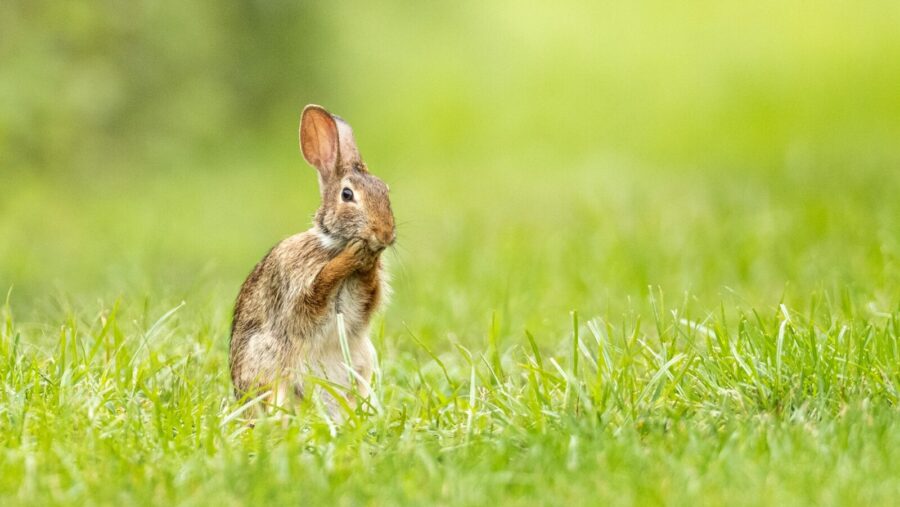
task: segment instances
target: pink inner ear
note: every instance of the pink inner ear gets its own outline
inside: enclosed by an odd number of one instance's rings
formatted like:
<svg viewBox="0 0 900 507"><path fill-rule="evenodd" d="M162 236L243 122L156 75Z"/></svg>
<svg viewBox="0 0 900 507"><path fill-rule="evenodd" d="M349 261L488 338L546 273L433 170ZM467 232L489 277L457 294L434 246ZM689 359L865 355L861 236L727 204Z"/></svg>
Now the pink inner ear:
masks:
<svg viewBox="0 0 900 507"><path fill-rule="evenodd" d="M301 149L308 162L320 169L331 169L336 161L337 139L336 125L326 112L315 110L310 110L304 115L301 127Z"/></svg>
<svg viewBox="0 0 900 507"><path fill-rule="evenodd" d="M313 138L313 143L317 144L317 157L320 162L327 162L331 157L332 146L328 138L327 133L321 131L320 125L314 123L311 129L311 134Z"/></svg>

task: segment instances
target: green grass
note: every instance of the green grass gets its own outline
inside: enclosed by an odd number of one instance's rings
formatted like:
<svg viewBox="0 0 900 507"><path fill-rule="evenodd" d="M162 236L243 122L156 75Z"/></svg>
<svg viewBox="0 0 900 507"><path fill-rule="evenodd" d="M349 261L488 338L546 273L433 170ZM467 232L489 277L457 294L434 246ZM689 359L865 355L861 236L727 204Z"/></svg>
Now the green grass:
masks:
<svg viewBox="0 0 900 507"><path fill-rule="evenodd" d="M4 497L26 503L115 503L137 501L192 504L266 502L359 503L433 502L458 504L511 503L643 504L890 503L900 491L895 467L900 441L900 420L897 415L900 313L845 312L827 301L815 301L802 311L744 312L732 319L714 315L695 319L682 306L669 307L653 298L660 312L643 322L634 314L617 324L600 315L578 325L578 349L573 335L546 351L523 336L504 337L500 351L487 346L473 352L460 343L445 343L438 355L404 332L376 336L382 353L377 395L380 412L351 414L346 424L337 428L312 408L292 415L289 428L262 419L251 431L228 415L238 407L229 395L221 324L211 328L182 308L145 329L123 321L119 307L108 308L93 322L70 321L58 327L58 344L45 350L28 343L29 327L15 323L7 310L2 334Z"/></svg>
<svg viewBox="0 0 900 507"><path fill-rule="evenodd" d="M268 244L263 238L275 224L303 224L287 210L313 207L315 195L298 206L277 183L269 206L256 201L241 210L254 218L206 231L185 251L205 211L224 209L229 187L265 193L271 186L260 177L254 188L239 171L220 174L217 191L189 196L168 185L86 203L90 215L73 214L63 232L42 229L41 211L22 198L7 210L12 222L35 212L33 227L12 242L56 243L56 252L34 250L35 274L25 266L3 312L0 358L3 469L0 491L7 503L329 503L678 504L891 503L900 490L895 464L900 447L900 344L898 277L896 173L869 170L718 176L703 172L662 177L655 169L598 164L534 185L496 177L461 200L452 181L433 187L393 181L398 218L404 223L400 248L390 254L396 292L393 303L372 328L380 359L376 410L354 413L338 428L312 406L291 413L288 427L264 420L248 431L231 394L226 358L230 304L241 278ZM99 223L106 234L84 248L141 252L142 256L105 266L90 249L82 258L50 259ZM185 214L179 220L145 222L145 229L103 218L130 202L134 222L165 195ZM30 288L77 265L88 266L68 278L85 293L26 297ZM34 184L30 198L76 209L50 186ZM311 171L291 169L285 178L312 180ZM104 189L104 183L81 188L77 196ZM432 202L455 202L450 216ZM497 188L504 188L503 206L496 205Z"/></svg>
<svg viewBox="0 0 900 507"><path fill-rule="evenodd" d="M571 1L540 4L464 2L436 5L239 3L197 2L135 5L128 12L84 2L8 4L0 21L0 182L0 504L607 505L891 505L900 495L900 185L900 12L895 1L792 3L769 1L732 5L701 1L686 6L651 0L618 5ZM321 102L351 122L368 165L391 185L400 243L386 255L393 276L394 298L371 326L379 358L375 401L337 426L312 403L248 429L232 392L226 361L231 307L242 280L273 243L308 226L319 198L314 175L297 154L298 113L306 102Z"/></svg>

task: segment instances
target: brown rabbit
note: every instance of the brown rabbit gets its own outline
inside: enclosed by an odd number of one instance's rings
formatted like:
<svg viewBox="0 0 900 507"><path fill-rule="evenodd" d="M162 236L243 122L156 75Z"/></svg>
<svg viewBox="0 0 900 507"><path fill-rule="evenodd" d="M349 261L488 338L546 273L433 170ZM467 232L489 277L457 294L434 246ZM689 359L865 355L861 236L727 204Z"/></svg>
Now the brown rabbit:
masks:
<svg viewBox="0 0 900 507"><path fill-rule="evenodd" d="M243 284L235 304L230 345L230 369L237 396L272 390L271 404L282 406L290 396L303 396L303 375L310 374L344 385L350 381L338 335L337 314L343 314L348 347L353 368L365 382L357 386L358 392L366 397L374 363L374 350L368 335L369 320L388 290L379 254L395 242L395 227L386 184L368 171L359 154L349 125L320 106L308 105L302 112L300 127L300 147L305 160L317 169L322 202L315 215L313 227L280 242L259 262ZM326 396L326 401L333 413L334 400Z"/></svg>

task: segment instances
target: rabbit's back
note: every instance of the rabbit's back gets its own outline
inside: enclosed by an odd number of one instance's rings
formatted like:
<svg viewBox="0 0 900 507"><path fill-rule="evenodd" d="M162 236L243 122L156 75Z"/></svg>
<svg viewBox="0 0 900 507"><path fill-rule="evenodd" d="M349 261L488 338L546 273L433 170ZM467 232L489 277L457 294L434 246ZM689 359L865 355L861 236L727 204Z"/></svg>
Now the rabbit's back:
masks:
<svg viewBox="0 0 900 507"><path fill-rule="evenodd" d="M232 378L238 391L245 392L257 385L264 385L272 382L278 374L289 368L304 336L313 334L315 325L303 311L304 296L317 273L328 260L329 254L317 236L310 230L290 237L277 244L255 267L243 284L236 301L231 335L230 356Z"/></svg>

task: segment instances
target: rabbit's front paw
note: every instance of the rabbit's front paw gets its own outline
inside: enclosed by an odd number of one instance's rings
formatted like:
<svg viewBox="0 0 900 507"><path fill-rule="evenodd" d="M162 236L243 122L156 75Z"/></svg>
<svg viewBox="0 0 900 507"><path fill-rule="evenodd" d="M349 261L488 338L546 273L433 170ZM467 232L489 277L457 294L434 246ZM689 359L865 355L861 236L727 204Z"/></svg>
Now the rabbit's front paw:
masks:
<svg viewBox="0 0 900 507"><path fill-rule="evenodd" d="M370 249L366 241L359 239L353 239L347 246L343 253L346 254L349 261L354 271L369 271L374 267L377 260L378 255Z"/></svg>

